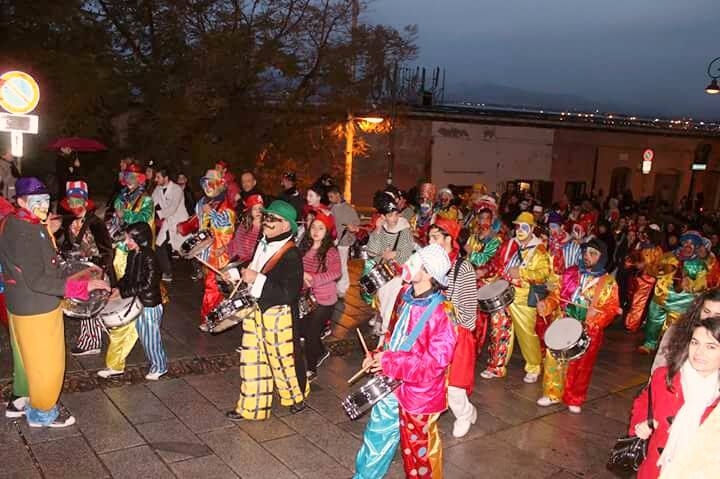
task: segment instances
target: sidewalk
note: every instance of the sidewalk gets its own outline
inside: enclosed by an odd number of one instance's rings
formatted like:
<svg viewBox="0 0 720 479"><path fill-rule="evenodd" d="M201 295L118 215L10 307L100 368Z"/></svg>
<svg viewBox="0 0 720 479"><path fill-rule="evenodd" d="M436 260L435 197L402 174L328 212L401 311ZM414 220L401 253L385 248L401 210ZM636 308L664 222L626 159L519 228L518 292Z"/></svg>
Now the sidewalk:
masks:
<svg viewBox="0 0 720 479"><path fill-rule="evenodd" d="M102 356L69 360L66 389L76 391L64 393L61 401L77 416L78 425L62 430L30 430L24 421L13 422L0 417L0 478L186 478L350 478L367 417L351 423L339 404L349 391L346 381L359 367L362 355L354 344L354 328L368 319L370 310L359 299L355 287L336 310L333 341L341 341L335 351L347 354L332 356L320 370L308 400L310 408L296 416L275 404L270 421L231 423L223 414L233 407L238 395L239 377L234 350L240 340L237 328L214 337L197 331L200 285L184 279L187 272L180 270L170 288L172 300L163 323L163 336L173 365L172 376L151 384L142 380L140 367L135 378L96 384L93 371L102 367ZM563 407L539 408L534 402L541 392L541 384L524 385L521 356L517 350L507 378L486 381L478 377L472 400L479 408L478 421L465 438L455 440L451 435L453 417L446 413L440 421L444 451L446 478L586 478L612 477L603 470L608 452L617 436L624 434L633 396L649 372L649 359L632 352L639 338L614 329L608 332L582 415L571 415ZM0 377L8 377L9 367L6 334L1 332ZM131 356L131 363L142 366L144 358L139 344ZM397 458L388 477L403 478L402 467ZM76 333L77 324L69 320L66 327L69 339Z"/></svg>

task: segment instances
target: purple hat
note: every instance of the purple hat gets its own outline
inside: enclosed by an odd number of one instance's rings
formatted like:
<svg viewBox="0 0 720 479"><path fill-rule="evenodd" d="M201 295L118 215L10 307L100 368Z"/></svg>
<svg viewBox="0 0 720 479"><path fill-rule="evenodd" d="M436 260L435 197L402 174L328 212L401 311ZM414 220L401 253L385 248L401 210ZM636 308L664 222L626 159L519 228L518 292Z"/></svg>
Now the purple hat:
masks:
<svg viewBox="0 0 720 479"><path fill-rule="evenodd" d="M45 185L37 177L21 177L16 181L15 188L16 191L15 198L32 195L51 194Z"/></svg>

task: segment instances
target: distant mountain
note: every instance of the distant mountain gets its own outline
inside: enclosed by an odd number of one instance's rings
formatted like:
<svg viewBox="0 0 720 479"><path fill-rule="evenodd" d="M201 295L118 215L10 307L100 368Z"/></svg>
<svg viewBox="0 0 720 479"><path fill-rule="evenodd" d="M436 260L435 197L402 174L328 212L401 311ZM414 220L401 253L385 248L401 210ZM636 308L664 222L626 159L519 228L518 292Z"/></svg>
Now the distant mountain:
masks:
<svg viewBox="0 0 720 479"><path fill-rule="evenodd" d="M629 114L648 117L658 116L667 117L672 114L667 111L652 111L645 107L634 105L621 105L611 102L591 99L580 96L567 94L558 94L521 89L494 84L486 84L476 85L468 83L446 86L445 102L449 103L466 102L494 104L559 111L578 111L591 112L596 111Z"/></svg>

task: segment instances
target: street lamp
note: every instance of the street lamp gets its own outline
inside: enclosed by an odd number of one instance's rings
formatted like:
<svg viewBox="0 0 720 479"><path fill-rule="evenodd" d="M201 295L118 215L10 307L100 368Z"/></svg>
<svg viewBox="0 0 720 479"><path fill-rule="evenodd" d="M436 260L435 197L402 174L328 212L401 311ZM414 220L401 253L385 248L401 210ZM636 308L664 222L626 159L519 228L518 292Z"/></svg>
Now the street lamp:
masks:
<svg viewBox="0 0 720 479"><path fill-rule="evenodd" d="M720 87L718 84L718 80L720 77L720 57L717 57L709 63L707 71L708 75L711 79L710 83L705 89L706 93L711 95L720 94Z"/></svg>
<svg viewBox="0 0 720 479"><path fill-rule="evenodd" d="M345 149L345 167L344 190L344 197L346 202L351 203L352 195L352 181L353 159L353 149L356 124L355 123L356 121L369 123L375 125L382 123L385 118L372 116L355 117L349 112L345 125L345 136L346 140Z"/></svg>

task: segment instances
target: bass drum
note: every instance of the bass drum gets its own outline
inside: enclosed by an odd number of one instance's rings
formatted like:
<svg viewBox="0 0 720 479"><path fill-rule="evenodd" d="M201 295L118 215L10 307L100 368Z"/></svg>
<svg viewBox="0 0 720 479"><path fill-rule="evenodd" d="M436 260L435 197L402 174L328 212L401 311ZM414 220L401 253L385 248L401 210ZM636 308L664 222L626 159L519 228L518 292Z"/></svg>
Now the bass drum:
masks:
<svg viewBox="0 0 720 479"><path fill-rule="evenodd" d="M62 303L62 309L65 316L77 319L88 319L98 314L107 304L110 294L107 290L95 290L90 292L87 300L82 300L75 298L65 298ZM76 259L78 255L73 255L69 258L61 261L60 267L63 272L64 276L70 276L91 268L93 269L86 275L91 279L106 279L104 272L96 265L89 261Z"/></svg>

